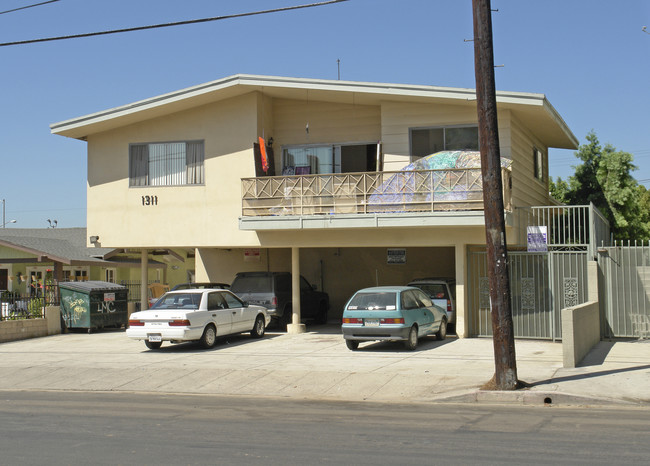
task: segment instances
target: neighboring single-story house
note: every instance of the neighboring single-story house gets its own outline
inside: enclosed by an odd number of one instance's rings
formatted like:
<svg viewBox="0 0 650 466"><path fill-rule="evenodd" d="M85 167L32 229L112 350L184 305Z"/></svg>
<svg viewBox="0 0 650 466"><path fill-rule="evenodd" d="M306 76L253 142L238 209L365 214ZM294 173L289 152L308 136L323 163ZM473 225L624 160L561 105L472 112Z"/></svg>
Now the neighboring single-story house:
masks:
<svg viewBox="0 0 650 466"><path fill-rule="evenodd" d="M129 283L140 280L140 259L138 250L135 255L123 249L102 247L98 238L88 238L86 228L54 228L40 229L6 228L0 229L0 291L6 290L23 295L42 295L43 287L56 281L79 281L96 280L117 283ZM178 282L186 280L186 273L184 265L185 260L177 251L152 251L152 256L160 260L149 260L148 282L164 282L168 279L174 279Z"/></svg>
<svg viewBox="0 0 650 466"><path fill-rule="evenodd" d="M469 336L472 310L468 306L468 251L485 245L481 176L479 167L452 163L433 170L402 170L412 163L435 152L453 153L479 150L475 90L430 86L242 75L237 75L50 125L52 133L88 142L87 235L99 236L104 247L141 250L141 262L145 271L152 250L186 248L196 250L196 281L231 282L236 272L261 270L288 271L302 275L330 295L330 319L341 317L343 304L356 289L373 285L404 284L416 277L455 277L459 336ZM578 140L543 94L497 92L498 116L508 243L525 244L523 209L552 204L548 187L548 148L577 149Z"/></svg>

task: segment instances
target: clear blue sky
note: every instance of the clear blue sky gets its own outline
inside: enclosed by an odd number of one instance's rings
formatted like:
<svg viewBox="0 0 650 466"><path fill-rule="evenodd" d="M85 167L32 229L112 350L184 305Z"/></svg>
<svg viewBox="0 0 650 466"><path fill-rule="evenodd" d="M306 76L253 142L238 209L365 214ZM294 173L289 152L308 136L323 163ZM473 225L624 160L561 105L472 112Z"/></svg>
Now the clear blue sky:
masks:
<svg viewBox="0 0 650 466"><path fill-rule="evenodd" d="M337 59L341 59L341 78L347 80L420 84L475 88L473 51L472 38L471 0L352 0L341 4L266 15L155 30L0 48L0 199L6 199L6 218L19 220L15 227L48 227L47 219L57 219L60 227L86 226L86 143L49 134L50 124L238 73L332 79L337 79ZM641 29L650 25L650 3L646 0L492 0L495 56L496 80L498 90L544 93L582 143L592 128L601 140L633 154L639 169L633 175L650 187L650 36ZM62 0L51 4L0 15L0 43L217 16L310 3L306 0ZM550 174L567 178L576 162L572 150L551 150ZM0 12L36 3L43 0L2 0Z"/></svg>

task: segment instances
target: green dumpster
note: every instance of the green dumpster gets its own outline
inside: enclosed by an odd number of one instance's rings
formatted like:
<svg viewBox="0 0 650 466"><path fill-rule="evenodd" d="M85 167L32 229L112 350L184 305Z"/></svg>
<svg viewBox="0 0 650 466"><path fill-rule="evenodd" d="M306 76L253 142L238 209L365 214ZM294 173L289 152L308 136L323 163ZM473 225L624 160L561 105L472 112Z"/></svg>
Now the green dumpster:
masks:
<svg viewBox="0 0 650 466"><path fill-rule="evenodd" d="M124 286L102 281L87 281L85 282L64 282L59 284L61 315L68 329L78 328L85 329L90 333L94 330L110 327L120 328L128 323L128 289Z"/></svg>

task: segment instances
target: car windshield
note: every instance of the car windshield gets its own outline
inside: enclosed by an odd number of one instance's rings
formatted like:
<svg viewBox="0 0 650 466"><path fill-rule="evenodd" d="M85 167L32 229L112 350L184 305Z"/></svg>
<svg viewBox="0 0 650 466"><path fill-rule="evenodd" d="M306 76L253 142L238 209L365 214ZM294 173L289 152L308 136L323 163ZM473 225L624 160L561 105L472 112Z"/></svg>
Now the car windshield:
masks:
<svg viewBox="0 0 650 466"><path fill-rule="evenodd" d="M397 292L362 292L356 294L349 303L347 309L352 310L397 310L396 303Z"/></svg>
<svg viewBox="0 0 650 466"><path fill-rule="evenodd" d="M248 276L242 275L244 276L237 276L231 286L231 291L235 293L256 292L272 292L271 281L271 277L268 275L254 275Z"/></svg>
<svg viewBox="0 0 650 466"><path fill-rule="evenodd" d="M156 310L173 309L198 309L201 301L201 293L169 293L162 296L151 308Z"/></svg>

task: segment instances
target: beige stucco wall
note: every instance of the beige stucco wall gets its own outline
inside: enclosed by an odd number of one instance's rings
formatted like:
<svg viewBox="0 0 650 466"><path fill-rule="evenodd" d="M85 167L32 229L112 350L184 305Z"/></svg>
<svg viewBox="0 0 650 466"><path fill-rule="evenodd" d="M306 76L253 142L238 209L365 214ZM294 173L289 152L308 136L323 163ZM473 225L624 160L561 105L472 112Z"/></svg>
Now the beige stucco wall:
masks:
<svg viewBox="0 0 650 466"><path fill-rule="evenodd" d="M339 103L312 101L305 101L282 99L273 99L273 106L274 136L276 151L276 167L280 170L281 148L284 145L351 143L375 143L381 139L381 112L379 106L372 106L349 103ZM309 131L305 131L308 123Z"/></svg>
<svg viewBox="0 0 650 466"><path fill-rule="evenodd" d="M239 231L237 222L241 207L241 178L255 175L252 146L257 136L257 95L252 93L240 97L107 132L90 136L88 142L88 235L99 235L103 247L174 247L213 246L256 243L254 232ZM199 140L205 140L205 186L152 187L128 188L129 143ZM157 196L158 202L156 206L142 206L142 199L144 195Z"/></svg>
<svg viewBox="0 0 650 466"><path fill-rule="evenodd" d="M450 105L396 102L383 102L381 109L381 138L383 143L384 157L384 169L388 171L399 170L410 163L410 128L477 124L477 116L475 107L470 105Z"/></svg>
<svg viewBox="0 0 650 466"><path fill-rule="evenodd" d="M409 127L473 124L477 118L472 105L438 105L386 102L381 107L355 104L274 99L253 92L245 95L89 137L88 212L88 235L99 235L103 247L223 247L287 247L298 238L303 242L320 244L322 236L330 245L334 236L340 247L355 245L355 236L367 234L364 230L349 234L334 234L329 230L310 231L309 237L319 239L306 241L303 234L289 231L260 233L239 230L238 219L241 213L241 178L255 175L252 145L260 134L274 139L276 171L281 169L281 147L286 144L372 142L382 139L386 170L398 169L409 163ZM173 141L205 139L205 185L196 186L128 188L128 155L130 143ZM499 114L503 156L513 157L513 188L517 190L515 205L541 204L545 185L533 181L531 147L536 142L508 111ZM403 242L403 234L387 229L380 233L387 243ZM159 202L154 206L142 206L142 196L156 196ZM531 195L525 188L532 180L536 188ZM309 123L309 134L304 130Z"/></svg>
<svg viewBox="0 0 650 466"><path fill-rule="evenodd" d="M511 150L513 162L512 170L513 176L513 203L517 206L532 206L547 205L549 200L548 185L548 148L541 143L532 133L529 129L522 125L520 120L514 116L508 120L509 128L507 141L511 144ZM542 180L538 180L534 176L533 147L538 148L543 154L543 172L544 176Z"/></svg>

